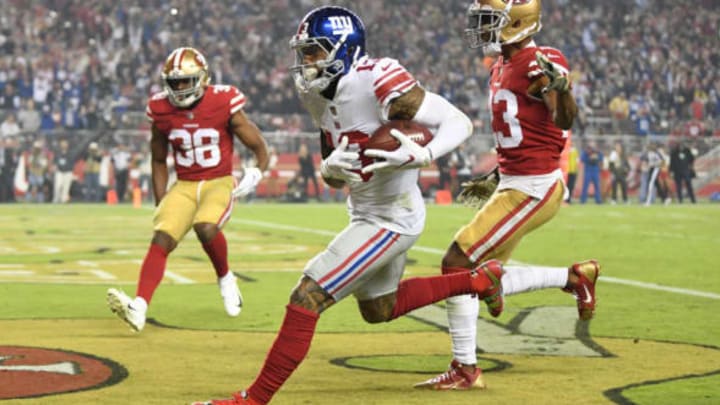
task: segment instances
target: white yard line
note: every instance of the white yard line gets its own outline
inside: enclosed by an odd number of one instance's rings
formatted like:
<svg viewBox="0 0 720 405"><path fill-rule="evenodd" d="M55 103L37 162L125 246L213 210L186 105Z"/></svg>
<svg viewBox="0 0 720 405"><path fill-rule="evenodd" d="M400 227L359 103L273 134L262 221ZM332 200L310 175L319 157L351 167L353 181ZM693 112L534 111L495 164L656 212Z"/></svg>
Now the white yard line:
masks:
<svg viewBox="0 0 720 405"><path fill-rule="evenodd" d="M681 288L671 287L659 285L654 283L650 283L631 280L627 280L613 277L604 276L599 279L600 281L607 282L632 286L642 288L674 293L699 297L714 299L720 299L720 294L699 291Z"/></svg>
<svg viewBox="0 0 720 405"><path fill-rule="evenodd" d="M195 281L189 278L185 277L173 272L166 270L164 275L168 278L179 284L195 284Z"/></svg>
<svg viewBox="0 0 720 405"><path fill-rule="evenodd" d="M118 278L114 275L108 272L98 269L94 269L96 270L90 270L90 273L94 274L94 275L103 280L114 280Z"/></svg>
<svg viewBox="0 0 720 405"><path fill-rule="evenodd" d="M24 270L16 269L14 270L0 270L0 276L21 276L25 277L27 276L31 276L35 274L35 272L31 270Z"/></svg>
<svg viewBox="0 0 720 405"><path fill-rule="evenodd" d="M644 289L668 292L678 294L720 300L720 294L681 288L659 285L659 284L637 281L606 276L602 276L599 280L605 282L626 285ZM297 232L314 234L334 237L337 232L299 227L262 221L240 219L236 218L232 221L266 228L280 230L289 230ZM446 250L429 247L414 245L411 250L434 254L440 256L444 254ZM510 264L522 266L527 264L510 260Z"/></svg>

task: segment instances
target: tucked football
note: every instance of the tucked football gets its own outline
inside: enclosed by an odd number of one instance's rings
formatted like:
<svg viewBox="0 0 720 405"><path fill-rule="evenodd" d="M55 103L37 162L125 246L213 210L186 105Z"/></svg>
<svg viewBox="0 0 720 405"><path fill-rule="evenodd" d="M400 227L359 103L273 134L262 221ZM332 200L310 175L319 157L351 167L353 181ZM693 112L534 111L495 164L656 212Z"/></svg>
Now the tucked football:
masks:
<svg viewBox="0 0 720 405"><path fill-rule="evenodd" d="M397 129L419 145L424 146L433 139L433 135L430 130L426 127L413 121L407 120L392 120L377 129L371 136L363 148L368 149L378 149L388 151L392 151L398 148L400 144L390 133L390 129Z"/></svg>

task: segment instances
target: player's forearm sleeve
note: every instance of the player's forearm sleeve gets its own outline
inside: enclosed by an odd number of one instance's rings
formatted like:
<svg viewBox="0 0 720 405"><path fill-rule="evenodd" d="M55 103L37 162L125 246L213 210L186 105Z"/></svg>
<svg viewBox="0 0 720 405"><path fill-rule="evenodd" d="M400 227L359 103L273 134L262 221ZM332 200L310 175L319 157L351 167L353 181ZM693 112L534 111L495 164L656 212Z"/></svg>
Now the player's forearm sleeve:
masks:
<svg viewBox="0 0 720 405"><path fill-rule="evenodd" d="M461 111L442 97L426 90L424 99L413 120L433 130L434 134L433 140L426 146L430 151L433 160L453 150L469 137L472 133L473 129L472 123L468 117Z"/></svg>

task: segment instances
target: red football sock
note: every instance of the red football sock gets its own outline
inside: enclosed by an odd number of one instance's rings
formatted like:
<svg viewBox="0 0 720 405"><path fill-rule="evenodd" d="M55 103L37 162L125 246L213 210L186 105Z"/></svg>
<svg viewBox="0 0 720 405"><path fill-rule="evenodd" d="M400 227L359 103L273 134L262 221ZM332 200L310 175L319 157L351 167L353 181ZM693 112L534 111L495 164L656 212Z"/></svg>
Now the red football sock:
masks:
<svg viewBox="0 0 720 405"><path fill-rule="evenodd" d="M315 330L319 314L290 303L286 308L285 318L276 338L266 358L261 371L247 391L250 397L261 404L267 404L305 357L309 349Z"/></svg>
<svg viewBox="0 0 720 405"><path fill-rule="evenodd" d="M202 244L203 248L213 264L217 277L220 278L224 276L228 273L229 269L227 254L227 243L222 231L219 231L210 242Z"/></svg>
<svg viewBox="0 0 720 405"><path fill-rule="evenodd" d="M163 248L156 244L151 244L142 265L141 270L140 277L137 288L136 295L142 297L149 305L156 289L162 280L165 269L168 254Z"/></svg>
<svg viewBox="0 0 720 405"><path fill-rule="evenodd" d="M456 295L472 293L470 271L460 272L461 273L445 274L438 276L419 278L412 278L404 280L399 284L396 294L396 301L391 319L394 319L416 309Z"/></svg>

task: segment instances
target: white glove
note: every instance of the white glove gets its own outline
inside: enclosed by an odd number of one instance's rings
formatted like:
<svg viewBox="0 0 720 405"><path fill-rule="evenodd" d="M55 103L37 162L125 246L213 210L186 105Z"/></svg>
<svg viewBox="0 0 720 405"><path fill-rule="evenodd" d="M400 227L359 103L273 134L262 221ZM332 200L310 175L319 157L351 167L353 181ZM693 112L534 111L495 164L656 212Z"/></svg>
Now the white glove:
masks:
<svg viewBox="0 0 720 405"><path fill-rule="evenodd" d="M254 191L257 185L263 177L262 173L257 167L253 167L244 169L244 174L237 186L233 189L232 194L234 198L238 198L243 197L249 194Z"/></svg>
<svg viewBox="0 0 720 405"><path fill-rule="evenodd" d="M385 169L408 169L428 166L432 161L432 156L430 150L416 143L399 130L395 129L391 129L390 134L400 142L400 147L393 151L388 151L377 149L368 149L364 151L365 156L385 159L373 163L363 168L361 173L368 173Z"/></svg>
<svg viewBox="0 0 720 405"><path fill-rule="evenodd" d="M544 94L551 90L556 90L559 92L563 93L568 91L570 86L570 82L567 76L567 71L561 66L557 65L549 60L542 52L536 50L536 60L543 73L550 81L550 83L542 89L542 93Z"/></svg>
<svg viewBox="0 0 720 405"><path fill-rule="evenodd" d="M348 141L348 137L345 136L340 139L340 142L337 147L326 159L322 160L320 167L321 174L325 178L329 178L341 180L347 182L361 182L362 178L359 174L350 170L353 168L353 163L359 161L359 152L347 152Z"/></svg>

